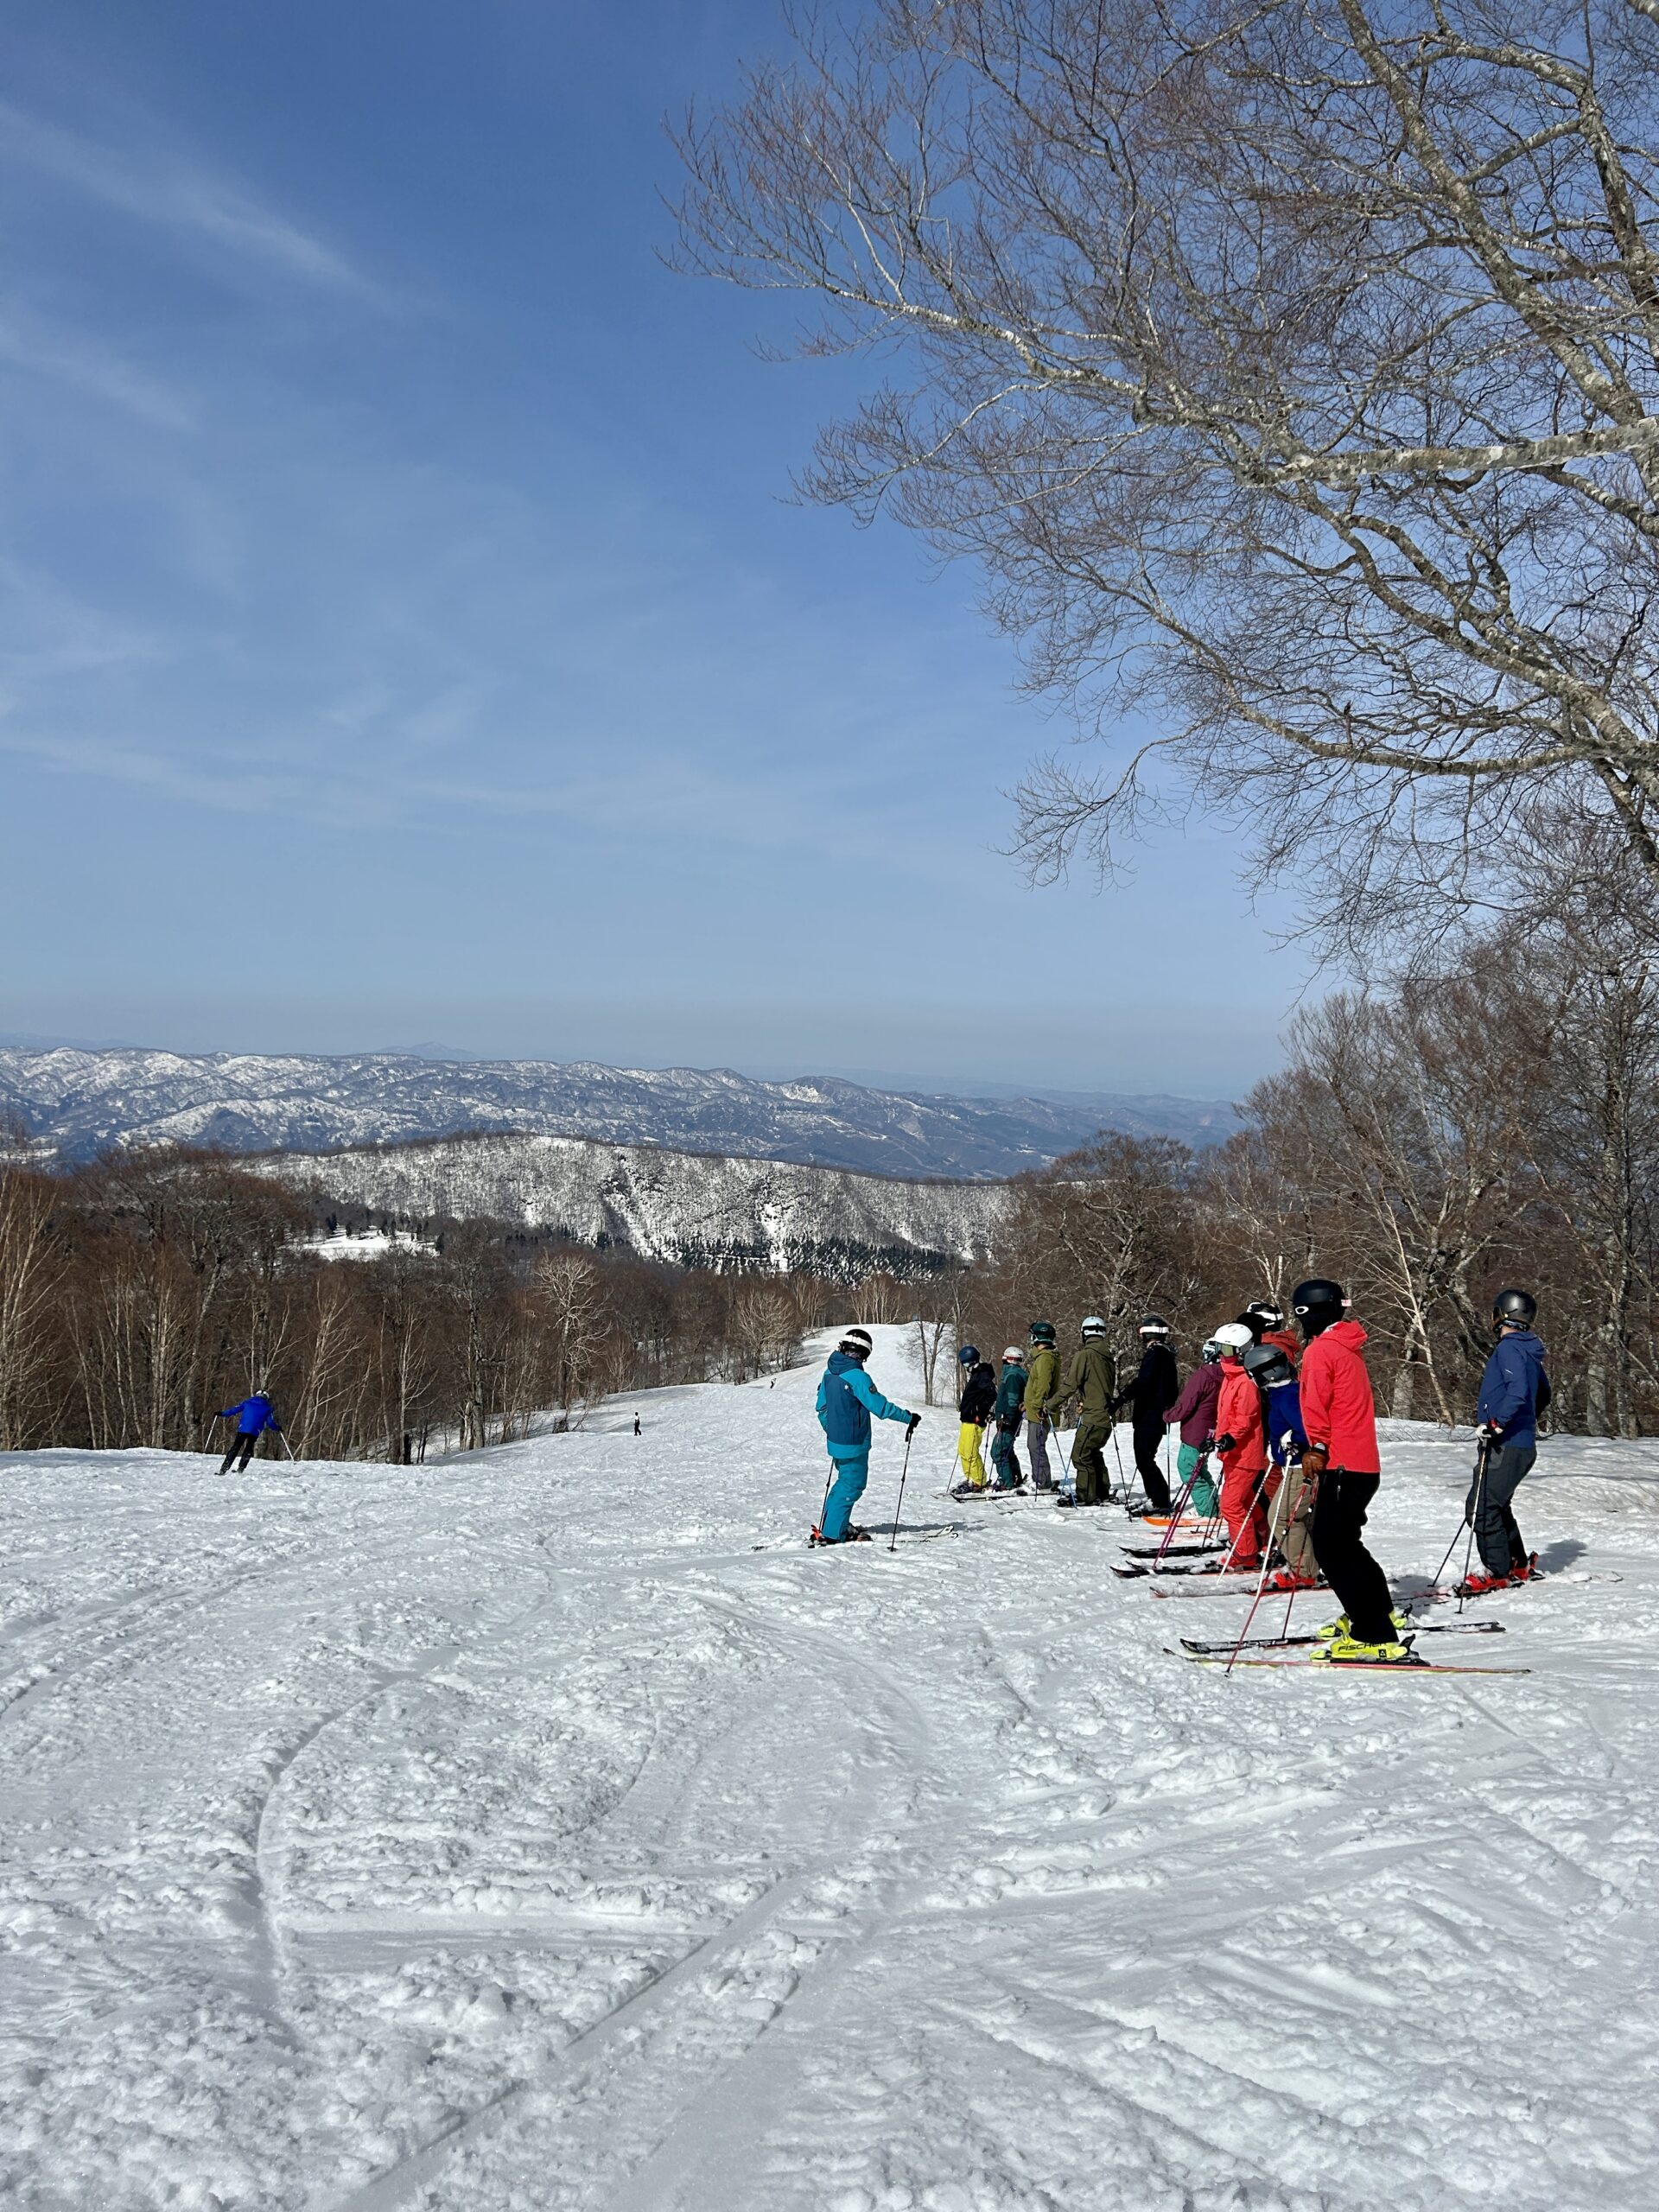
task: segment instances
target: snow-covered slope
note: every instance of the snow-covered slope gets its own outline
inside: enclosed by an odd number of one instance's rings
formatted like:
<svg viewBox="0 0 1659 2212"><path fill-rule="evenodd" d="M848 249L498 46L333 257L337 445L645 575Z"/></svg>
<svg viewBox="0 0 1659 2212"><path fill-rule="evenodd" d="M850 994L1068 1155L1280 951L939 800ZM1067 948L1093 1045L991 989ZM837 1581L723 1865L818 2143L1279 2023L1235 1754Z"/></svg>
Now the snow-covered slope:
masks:
<svg viewBox="0 0 1659 2212"><path fill-rule="evenodd" d="M858 1281L874 1266L971 1259L987 1253L1010 1199L1007 1186L990 1183L919 1183L819 1167L594 1143L562 1137L486 1136L318 1156L287 1154L254 1159L249 1165L299 1188L315 1187L334 1199L409 1218L491 1217L564 1231L588 1244L622 1243L649 1257L691 1263L759 1262L781 1270L798 1266Z"/></svg>
<svg viewBox="0 0 1659 2212"><path fill-rule="evenodd" d="M477 1128L559 1134L847 1166L897 1175L1002 1177L1039 1166L1109 1125L1132 1135L1171 1134L1203 1144L1227 1135L1236 1124L1230 1108L1174 1098L988 1101L886 1092L829 1078L765 1084L727 1071L633 1071L530 1061L459 1062L391 1053L346 1057L239 1055L67 1049L0 1051L0 1113L21 1116L31 1131L79 1159L113 1144L192 1143L241 1151L393 1142Z"/></svg>
<svg viewBox="0 0 1659 2212"><path fill-rule="evenodd" d="M666 1392L609 1408L594 1428L423 1470L259 1464L240 1482L181 1456L42 1453L0 1462L5 1780L0 1807L0 2199L24 2212L202 2208L276 2212L1651 2212L1659 2191L1651 2074L1659 2028L1659 1450L1555 1442L1519 1503L1552 1578L1480 1609L1508 1634L1435 1643L1527 1675L1399 1679L1201 1669L1166 1653L1179 1632L1218 1634L1244 1611L1234 1596L1160 1598L1105 1573L1126 1529L1117 1516L942 1501L955 1421L930 1414L917 1441L899 1542L814 1556L798 1545L823 1480L809 1369L778 1381ZM1427 1580L1458 1522L1469 1443L1396 1427L1373 1536L1403 1592ZM891 1520L903 1439L882 1427L867 1518ZM914 1388L885 1332L873 1370L895 1394Z"/></svg>

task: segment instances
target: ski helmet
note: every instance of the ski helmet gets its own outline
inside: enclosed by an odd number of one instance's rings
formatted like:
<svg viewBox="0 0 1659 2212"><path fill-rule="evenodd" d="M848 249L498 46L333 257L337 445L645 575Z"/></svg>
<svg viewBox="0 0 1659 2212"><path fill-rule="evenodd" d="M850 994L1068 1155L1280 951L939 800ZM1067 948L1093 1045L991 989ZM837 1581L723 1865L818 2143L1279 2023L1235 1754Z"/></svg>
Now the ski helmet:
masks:
<svg viewBox="0 0 1659 2212"><path fill-rule="evenodd" d="M957 1356L959 1363L964 1366L971 1366L978 1363L980 1357L978 1348L969 1342L961 1346Z"/></svg>
<svg viewBox="0 0 1659 2212"><path fill-rule="evenodd" d="M1033 1344L1052 1347L1055 1345L1057 1340L1055 1327L1051 1322L1037 1321L1030 1325L1028 1334Z"/></svg>
<svg viewBox="0 0 1659 2212"><path fill-rule="evenodd" d="M1021 1349L1015 1345L1006 1346L1001 1357L1003 1364L1023 1364L1023 1356Z"/></svg>
<svg viewBox="0 0 1659 2212"><path fill-rule="evenodd" d="M1281 1328L1284 1325L1285 1316L1281 1306L1274 1300L1264 1299L1252 1301L1239 1318L1253 1326L1260 1325L1256 1329L1258 1338L1269 1330Z"/></svg>
<svg viewBox="0 0 1659 2212"><path fill-rule="evenodd" d="M1102 1338L1107 1334L1107 1325L1098 1315L1091 1315L1084 1318L1081 1325L1081 1334L1084 1338Z"/></svg>
<svg viewBox="0 0 1659 2212"><path fill-rule="evenodd" d="M1225 1351L1236 1355L1255 1344L1255 1338L1248 1324L1240 1320L1222 1325L1214 1333L1214 1341Z"/></svg>
<svg viewBox="0 0 1659 2212"><path fill-rule="evenodd" d="M1501 1291L1494 1300L1492 1311L1495 1323L1501 1327L1529 1328L1535 1319L1537 1309L1536 1300L1522 1289L1510 1287Z"/></svg>
<svg viewBox="0 0 1659 2212"><path fill-rule="evenodd" d="M873 1348L873 1339L867 1331L858 1326L847 1332L838 1348L844 1354L859 1360L868 1357Z"/></svg>
<svg viewBox="0 0 1659 2212"><path fill-rule="evenodd" d="M1170 1333L1169 1325L1161 1317L1154 1313L1147 1313L1139 1325L1139 1334L1142 1337L1165 1337Z"/></svg>
<svg viewBox="0 0 1659 2212"><path fill-rule="evenodd" d="M1206 1341L1201 1351L1201 1358L1204 1363L1214 1363L1219 1357L1223 1348L1218 1342L1212 1338Z"/></svg>
<svg viewBox="0 0 1659 2212"><path fill-rule="evenodd" d="M1257 1384L1264 1388L1274 1388L1294 1380L1294 1371L1287 1355L1280 1345L1260 1344L1252 1346L1243 1353L1241 1362L1243 1368Z"/></svg>
<svg viewBox="0 0 1659 2212"><path fill-rule="evenodd" d="M1339 1285L1330 1279L1311 1278L1297 1285L1293 1294L1293 1309L1305 1337L1310 1339L1342 1318L1350 1302Z"/></svg>

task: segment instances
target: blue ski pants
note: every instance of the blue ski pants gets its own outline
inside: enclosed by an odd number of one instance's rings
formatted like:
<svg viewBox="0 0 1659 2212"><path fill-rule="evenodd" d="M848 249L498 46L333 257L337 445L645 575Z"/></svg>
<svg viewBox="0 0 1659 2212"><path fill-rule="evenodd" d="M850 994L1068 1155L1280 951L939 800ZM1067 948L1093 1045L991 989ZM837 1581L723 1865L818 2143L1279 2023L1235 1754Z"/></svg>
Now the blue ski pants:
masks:
<svg viewBox="0 0 1659 2212"><path fill-rule="evenodd" d="M837 1541L845 1539L852 1510L867 1488L869 1468L868 1446L846 1456L833 1452L830 1456L834 1472L822 1519L820 1531L824 1541Z"/></svg>

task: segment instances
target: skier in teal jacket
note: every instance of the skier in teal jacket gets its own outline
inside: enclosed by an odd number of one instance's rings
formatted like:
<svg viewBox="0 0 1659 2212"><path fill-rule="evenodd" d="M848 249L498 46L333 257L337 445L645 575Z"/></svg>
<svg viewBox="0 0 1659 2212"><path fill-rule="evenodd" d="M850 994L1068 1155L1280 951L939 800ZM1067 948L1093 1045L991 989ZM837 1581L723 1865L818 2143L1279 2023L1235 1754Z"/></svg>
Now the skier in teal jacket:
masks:
<svg viewBox="0 0 1659 2212"><path fill-rule="evenodd" d="M851 1511L868 1484L872 1416L906 1423L912 1433L921 1418L886 1399L864 1371L863 1363L873 1348L873 1340L864 1329L849 1330L830 1359L817 1391L817 1409L832 1464L832 1476L817 1535L827 1544L856 1540L849 1526Z"/></svg>

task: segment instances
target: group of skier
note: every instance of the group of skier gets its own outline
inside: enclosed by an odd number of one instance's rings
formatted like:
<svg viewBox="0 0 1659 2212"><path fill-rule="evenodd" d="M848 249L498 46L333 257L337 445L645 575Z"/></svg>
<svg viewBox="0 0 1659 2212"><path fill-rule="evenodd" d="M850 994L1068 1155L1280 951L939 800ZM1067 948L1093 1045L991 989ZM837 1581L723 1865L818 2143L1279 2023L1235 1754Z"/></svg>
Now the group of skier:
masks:
<svg viewBox="0 0 1659 2212"><path fill-rule="evenodd" d="M956 1498L1007 1493L1026 1487L1016 1447L1023 1426L1033 1487L1068 1507L1097 1507L1113 1497L1105 1452L1122 1410L1130 1408L1135 1463L1153 1520L1219 1518L1226 1531L1225 1556L1215 1572L1255 1575L1257 1589L1293 1592L1328 1585L1343 1611L1322 1635L1321 1660L1344 1664L1404 1664L1413 1658L1386 1577L1361 1534L1381 1479L1373 1391L1363 1353L1367 1336L1337 1281L1313 1277L1297 1285L1291 1301L1294 1332L1276 1300L1260 1299L1214 1332L1183 1385L1166 1320L1150 1313L1140 1323L1140 1364L1121 1389L1103 1319L1090 1315L1064 1372L1053 1325L1033 1322L1027 1346L1007 1345L997 1370L970 1344L962 1345ZM1514 1519L1514 1492L1536 1460L1536 1421L1550 1402L1543 1344L1533 1331L1536 1301L1524 1290L1507 1289L1494 1302L1496 1340L1476 1401L1478 1458L1465 1512L1483 1564L1461 1586L1471 1595L1529 1579L1536 1570ZM867 1482L872 1416L905 1422L912 1434L920 1417L884 1398L864 1371L873 1340L855 1328L831 1357L817 1393L832 1466L817 1541L859 1541L849 1515ZM1063 1411L1077 1405L1071 1489L1056 1484L1048 1453ZM1171 1429L1179 1435L1175 1497L1159 1455Z"/></svg>

